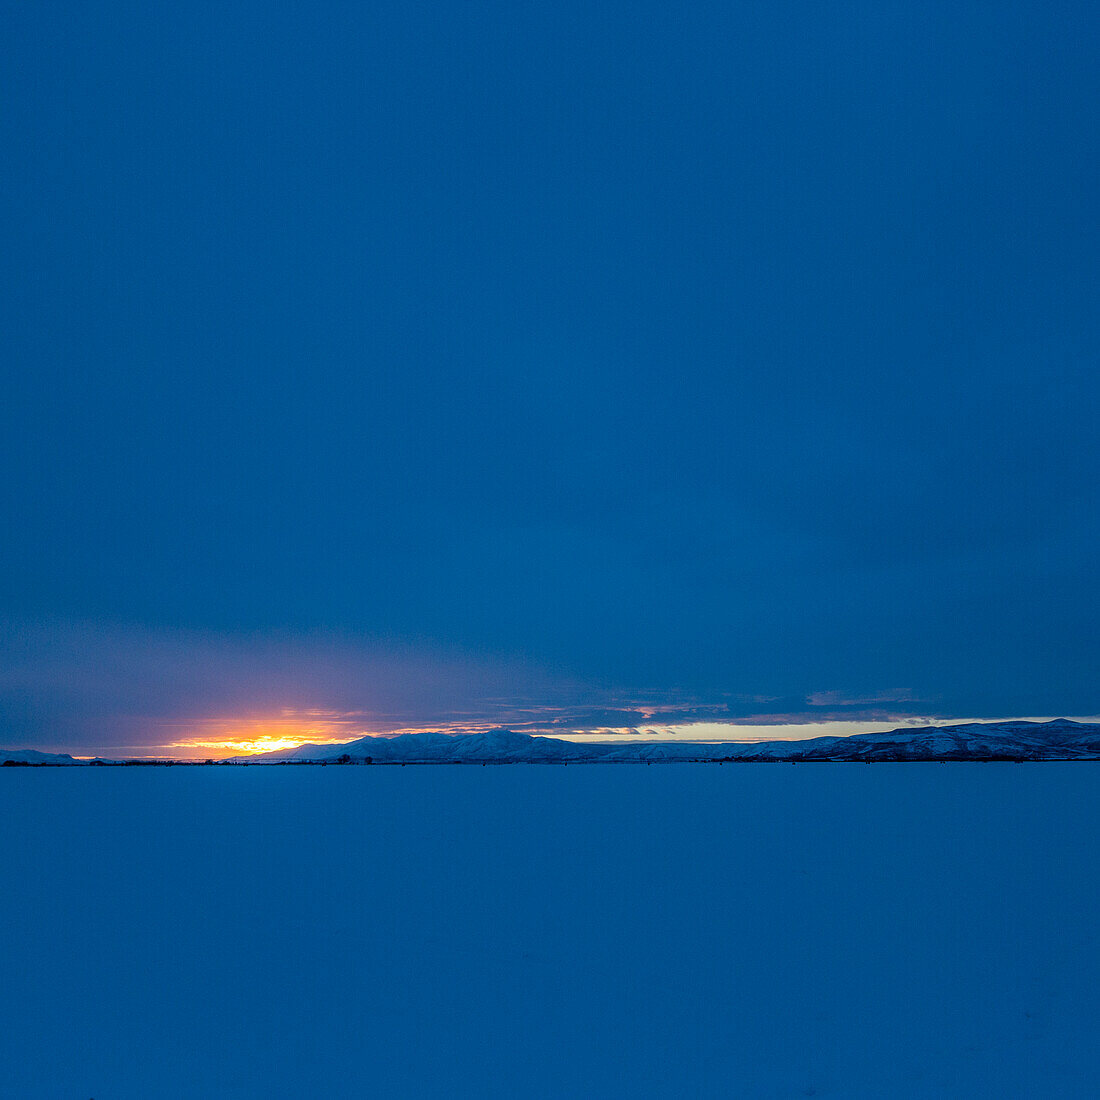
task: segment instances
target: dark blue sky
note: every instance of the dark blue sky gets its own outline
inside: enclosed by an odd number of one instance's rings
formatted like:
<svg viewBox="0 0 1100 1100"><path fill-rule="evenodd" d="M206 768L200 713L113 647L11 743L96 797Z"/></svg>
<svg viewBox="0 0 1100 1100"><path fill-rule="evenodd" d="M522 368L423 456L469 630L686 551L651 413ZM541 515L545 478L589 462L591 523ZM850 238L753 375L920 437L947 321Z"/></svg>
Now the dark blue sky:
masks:
<svg viewBox="0 0 1100 1100"><path fill-rule="evenodd" d="M699 714L1082 715L1100 712L1097 483L1100 17L1095 4L416 4L4 4L3 144L7 230L3 252L0 539L0 743L102 745L116 721L132 724L129 744L155 743L162 723L298 707L376 715L381 685L403 684L384 709L397 725L491 720L502 698L560 711L566 725L593 726L571 710L663 702Z"/></svg>

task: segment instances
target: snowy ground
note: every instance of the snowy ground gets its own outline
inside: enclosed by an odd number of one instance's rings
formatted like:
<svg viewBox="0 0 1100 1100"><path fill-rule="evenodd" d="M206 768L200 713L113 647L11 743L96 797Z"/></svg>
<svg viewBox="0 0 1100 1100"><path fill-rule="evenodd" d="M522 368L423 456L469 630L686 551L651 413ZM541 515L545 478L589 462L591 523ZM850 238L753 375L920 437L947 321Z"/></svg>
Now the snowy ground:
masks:
<svg viewBox="0 0 1100 1100"><path fill-rule="evenodd" d="M114 1100L133 1097L791 1097L810 1096L1079 1097L1100 1095L1100 855L1100 766L1094 764L730 765L92 769L5 769L0 775L0 1097Z"/></svg>

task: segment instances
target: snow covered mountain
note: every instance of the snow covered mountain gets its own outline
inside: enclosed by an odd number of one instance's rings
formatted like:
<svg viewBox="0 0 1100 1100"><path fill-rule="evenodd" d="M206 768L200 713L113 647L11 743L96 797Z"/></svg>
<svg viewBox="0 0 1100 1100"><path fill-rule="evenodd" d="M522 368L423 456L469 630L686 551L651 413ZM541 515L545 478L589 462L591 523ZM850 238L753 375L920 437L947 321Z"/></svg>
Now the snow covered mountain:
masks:
<svg viewBox="0 0 1100 1100"><path fill-rule="evenodd" d="M35 750L0 750L0 766L9 764L18 765L22 764L35 765L82 765L85 761L75 760L71 755L65 754L46 753Z"/></svg>
<svg viewBox="0 0 1100 1100"><path fill-rule="evenodd" d="M823 738L797 743L770 743L753 746L756 751L738 752L737 759L774 759L778 745L786 744L798 750L787 757L806 761L825 760L870 761L1019 759L1026 760L1100 759L1100 725L1058 719L1047 723L1020 721L996 723L971 723L934 727L904 728L884 733L869 733L840 738Z"/></svg>
<svg viewBox="0 0 1100 1100"><path fill-rule="evenodd" d="M1100 726L1059 719L1045 723L1018 721L898 729L894 731L796 741L701 743L676 742L578 743L504 730L468 735L433 733L406 734L392 737L370 736L340 745L306 745L237 759L240 763L335 762L346 757L348 762L397 763L598 763L677 761L719 761L760 762L971 760L1049 760L1100 759Z"/></svg>
<svg viewBox="0 0 1100 1100"><path fill-rule="evenodd" d="M260 754L235 758L237 762L335 761L346 755L356 763L369 759L372 763L466 763L559 762L581 761L596 758L586 750L605 746L583 746L553 738L532 736L507 730L498 730L482 734L454 735L432 732L391 736L367 736L345 744L306 745Z"/></svg>
<svg viewBox="0 0 1100 1100"><path fill-rule="evenodd" d="M1060 719L1044 723L1014 721L897 729L889 732L793 741L705 743L671 741L580 743L504 730L465 735L430 732L392 736L367 736L345 744L304 746L233 758L234 763L477 763L632 763L678 761L769 762L867 761L1100 760L1100 725ZM33 750L0 750L0 766L36 765L79 766L90 763L65 754L46 753ZM95 761L99 763L125 763L121 761Z"/></svg>

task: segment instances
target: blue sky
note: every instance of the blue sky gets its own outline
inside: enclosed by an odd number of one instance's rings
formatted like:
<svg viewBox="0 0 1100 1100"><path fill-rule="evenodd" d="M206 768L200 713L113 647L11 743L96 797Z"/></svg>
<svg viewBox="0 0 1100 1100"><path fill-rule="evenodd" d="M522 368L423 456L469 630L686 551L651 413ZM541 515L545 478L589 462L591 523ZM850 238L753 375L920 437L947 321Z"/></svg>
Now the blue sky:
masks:
<svg viewBox="0 0 1100 1100"><path fill-rule="evenodd" d="M1089 714L1098 712L1097 305L1100 14L1089 3L772 5L402 4L4 6L3 140L9 233L0 260L4 398L0 403L0 743L49 747L156 746L220 723L315 714L365 730L523 725L521 710L551 729L632 728L660 713L674 722Z"/></svg>

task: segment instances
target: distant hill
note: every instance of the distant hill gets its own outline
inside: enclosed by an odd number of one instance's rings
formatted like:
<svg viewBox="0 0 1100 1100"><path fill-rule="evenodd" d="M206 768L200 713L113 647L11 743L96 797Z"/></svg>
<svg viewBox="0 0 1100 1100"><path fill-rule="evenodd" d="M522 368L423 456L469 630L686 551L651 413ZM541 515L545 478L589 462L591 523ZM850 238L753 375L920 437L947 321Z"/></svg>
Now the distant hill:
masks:
<svg viewBox="0 0 1100 1100"><path fill-rule="evenodd" d="M789 751L782 758L815 761L989 760L994 759L1049 760L1100 759L1100 725L1058 719L1047 723L1019 721L996 723L968 723L935 727L903 728L884 733L873 733L800 742L775 742L746 747L734 755L738 759L775 759L785 745Z"/></svg>
<svg viewBox="0 0 1100 1100"><path fill-rule="evenodd" d="M672 761L791 762L838 761L1039 760L1100 759L1100 726L1059 719L1044 723L1020 721L896 729L889 732L796 741L701 743L660 741L605 743L579 743L503 730L465 736L431 732L393 736L370 736L340 745L306 745L235 759L242 763L303 762L334 762L345 756L352 762L395 763L612 763Z"/></svg>
<svg viewBox="0 0 1100 1100"><path fill-rule="evenodd" d="M71 755L63 754L46 753L34 750L0 750L0 766L10 763L16 765L22 764L33 765L77 766L82 765L86 761L75 760Z"/></svg>

